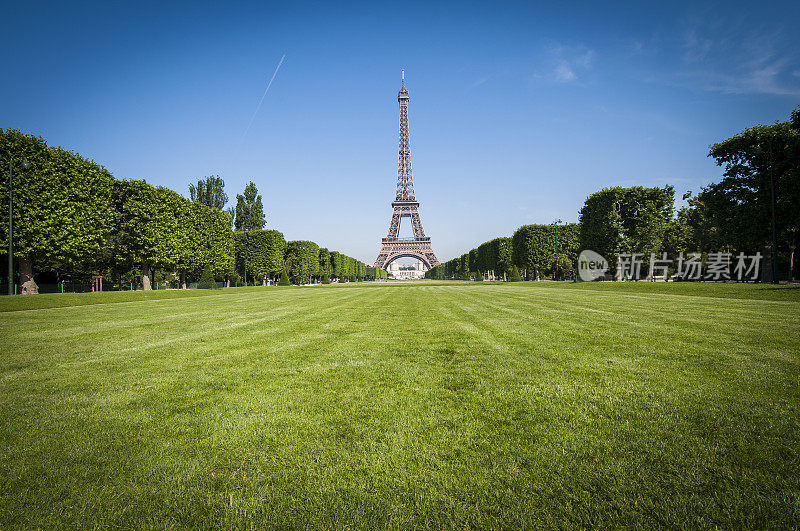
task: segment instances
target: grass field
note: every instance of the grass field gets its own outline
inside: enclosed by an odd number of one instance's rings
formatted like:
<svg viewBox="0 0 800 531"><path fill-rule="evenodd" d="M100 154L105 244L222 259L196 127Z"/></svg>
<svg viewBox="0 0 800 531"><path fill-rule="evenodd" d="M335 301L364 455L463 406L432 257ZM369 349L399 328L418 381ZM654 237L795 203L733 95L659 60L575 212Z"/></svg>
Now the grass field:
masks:
<svg viewBox="0 0 800 531"><path fill-rule="evenodd" d="M216 291L58 295L0 298L0 528L283 527L649 527L800 528L800 289L750 285L506 283L417 284L235 289Z"/></svg>

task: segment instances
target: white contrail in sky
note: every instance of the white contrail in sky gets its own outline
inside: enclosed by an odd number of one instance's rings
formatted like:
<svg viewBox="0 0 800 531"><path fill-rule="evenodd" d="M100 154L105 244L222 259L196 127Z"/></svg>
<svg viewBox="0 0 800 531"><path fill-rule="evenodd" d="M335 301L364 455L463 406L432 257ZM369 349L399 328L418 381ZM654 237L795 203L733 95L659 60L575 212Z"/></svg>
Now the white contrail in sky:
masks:
<svg viewBox="0 0 800 531"><path fill-rule="evenodd" d="M285 58L285 54L283 54L263 94L255 111L252 116L250 121L242 137L242 142L243 142L262 104L264 99L268 92L277 74L279 69L283 62Z"/></svg>

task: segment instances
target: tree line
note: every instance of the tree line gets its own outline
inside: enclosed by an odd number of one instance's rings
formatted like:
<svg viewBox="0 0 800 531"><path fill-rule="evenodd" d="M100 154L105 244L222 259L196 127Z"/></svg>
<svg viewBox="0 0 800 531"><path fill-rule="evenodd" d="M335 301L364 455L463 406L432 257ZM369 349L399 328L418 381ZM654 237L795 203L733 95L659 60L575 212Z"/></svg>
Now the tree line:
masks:
<svg viewBox="0 0 800 531"><path fill-rule="evenodd" d="M470 251L426 271L426 278L437 279L482 279L486 273L493 273L495 278L511 280L521 277L531 280L537 280L544 277L559 278L570 278L574 275L579 251L578 237L580 225L575 223L547 225L535 224L520 226L511 237L499 237L483 243Z"/></svg>
<svg viewBox="0 0 800 531"><path fill-rule="evenodd" d="M185 287L188 281L272 281L286 275L286 282L300 282L386 278L386 272L309 241L286 241L280 232L266 229L262 200L254 183L249 183L228 210L223 180L217 176L205 177L189 187L190 200L169 189L137 180L117 180L102 166L74 152L46 145L44 139L12 129L0 129L0 165L13 173L13 240L21 293L34 293L38 290L34 275L58 278L102 274L116 284L130 283L149 290L153 280L171 280ZM609 187L589 195L580 211L578 223L521 226L512 236L495 238L426 272L427 278L478 278L488 271L505 278L572 278L580 249L594 249L613 263L618 253L654 254L688 252L762 253L766 259L763 270L769 280L774 266L778 279L798 277L795 254L800 226L800 106L787 121L752 127L710 147L709 154L723 170L722 179L682 198L688 203L676 211L673 187ZM8 241L8 223L0 223L0 241Z"/></svg>
<svg viewBox="0 0 800 531"><path fill-rule="evenodd" d="M550 278L572 278L576 275L577 257L582 249L592 249L606 258L614 270L616 255L623 253L642 253L646 268L651 255L697 253L704 256L711 252L761 254L765 257L762 279L772 281L772 264L774 259L776 279L796 279L800 272L795 256L800 230L800 106L792 112L789 120L769 125L758 125L711 146L708 153L723 170L723 179L702 188L696 195L689 191L683 198L688 203L676 210L674 187L610 187L589 195L580 211L578 223L521 226L511 237L495 238L428 271L425 277L437 279L479 279L489 270L499 277L514 277L519 273L527 279Z"/></svg>
<svg viewBox="0 0 800 531"><path fill-rule="evenodd" d="M285 241L283 234L275 230L266 230L262 201L254 183L250 182L237 198L236 206L225 211L224 181L217 176L206 177L189 186L190 200L165 187L151 185L142 180L115 179L105 167L74 152L50 146L41 138L12 129L0 129L0 162L13 173L13 242L20 293L38 293L35 276L62 279L68 276L88 277L99 273L118 285L130 283L149 291L154 278L169 279L184 288L191 281L238 282L242 280L277 280L284 271L288 282L303 283L386 278L386 273L336 251L329 251L310 241ZM0 240L8 242L8 223L0 225Z"/></svg>

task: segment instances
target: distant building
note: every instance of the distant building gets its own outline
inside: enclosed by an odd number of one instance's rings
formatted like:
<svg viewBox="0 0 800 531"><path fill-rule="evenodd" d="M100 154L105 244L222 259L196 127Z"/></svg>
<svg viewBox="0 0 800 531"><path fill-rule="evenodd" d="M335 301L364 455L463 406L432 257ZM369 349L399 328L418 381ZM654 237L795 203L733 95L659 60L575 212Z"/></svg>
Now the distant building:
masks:
<svg viewBox="0 0 800 531"><path fill-rule="evenodd" d="M390 278L398 280L410 280L424 278L427 268L422 261L417 261L415 265L405 266L401 266L396 260L389 265L388 272Z"/></svg>

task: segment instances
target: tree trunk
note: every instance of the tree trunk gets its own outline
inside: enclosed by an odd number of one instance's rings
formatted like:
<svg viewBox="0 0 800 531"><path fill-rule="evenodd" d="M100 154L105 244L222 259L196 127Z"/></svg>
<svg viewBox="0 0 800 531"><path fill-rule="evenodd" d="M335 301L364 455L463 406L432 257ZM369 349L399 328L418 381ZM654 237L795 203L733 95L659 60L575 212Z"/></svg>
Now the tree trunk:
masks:
<svg viewBox="0 0 800 531"><path fill-rule="evenodd" d="M20 257L18 260L18 268L20 276L20 293L24 295L31 294L39 294L39 289L33 277L32 266L32 260L28 257Z"/></svg>
<svg viewBox="0 0 800 531"><path fill-rule="evenodd" d="M142 268L142 285L144 291L148 291L152 290L152 287L150 279L150 270L149 266L146 262Z"/></svg>
<svg viewBox="0 0 800 531"><path fill-rule="evenodd" d="M180 276L180 281L182 291L187 289L185 271L181 271Z"/></svg>

